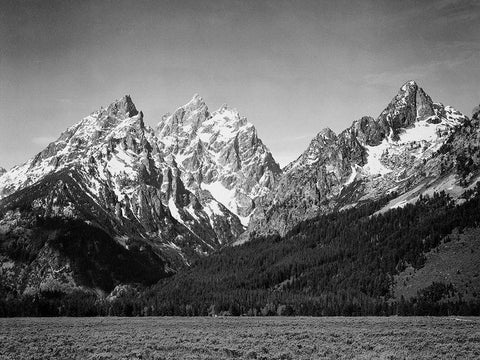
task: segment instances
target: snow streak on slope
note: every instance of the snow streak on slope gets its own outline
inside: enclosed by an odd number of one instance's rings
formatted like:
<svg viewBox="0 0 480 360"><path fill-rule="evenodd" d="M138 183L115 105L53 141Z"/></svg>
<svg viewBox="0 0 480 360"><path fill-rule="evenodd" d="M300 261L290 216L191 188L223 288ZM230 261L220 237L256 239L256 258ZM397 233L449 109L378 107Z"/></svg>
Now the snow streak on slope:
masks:
<svg viewBox="0 0 480 360"><path fill-rule="evenodd" d="M182 178L188 189L193 192L203 189L209 191L213 197L238 216L245 226L248 222L249 216L254 208L256 199L268 193L280 173L280 169L269 151L257 136L255 127L244 118L234 109L223 106L218 110L210 114L202 98L195 94L190 102L176 110L173 114L165 116L158 125L157 130L159 146L166 154L172 154L182 173Z"/></svg>
<svg viewBox="0 0 480 360"><path fill-rule="evenodd" d="M129 243L123 239L141 239L160 251L174 263L179 256L186 264L195 255L208 253L222 245L229 243L245 229L232 212L213 201L206 201L199 191L190 192L180 177L181 172L172 156L158 148L160 143L152 129L144 124L142 113L137 111L129 96L113 103L106 109L100 109L69 128L54 142L33 158L0 177L0 197L15 196L16 192L38 183L42 184L46 178L59 179L59 189L65 193L70 189L75 189L73 194L62 194L76 197L73 210L64 208L57 195L52 196L53 202L43 199L35 200L41 205L62 215L85 216L97 220L99 226L112 233L112 238L121 239L122 246L128 249ZM209 206L217 206L215 220L209 217ZM98 218L98 213L106 216L102 219Z"/></svg>
<svg viewBox="0 0 480 360"><path fill-rule="evenodd" d="M256 208L250 221L247 234L266 234L277 232L282 235L289 231L296 224L324 213L348 208L362 202L381 198L389 194L404 194L418 187L424 193L429 193L429 189L437 189L452 188L450 181L442 180L442 184L433 184L432 180L442 178L446 172L454 172L455 156L441 153L442 147L459 131L466 125L469 130L468 118L451 107L436 103L412 80L403 85L387 106L376 119L366 116L353 122L351 126L337 135L330 129L321 130L302 155L284 168L284 173L274 188L262 201L262 206ZM410 198L400 200L399 205L409 202ZM460 186L459 179L455 179L456 186Z"/></svg>

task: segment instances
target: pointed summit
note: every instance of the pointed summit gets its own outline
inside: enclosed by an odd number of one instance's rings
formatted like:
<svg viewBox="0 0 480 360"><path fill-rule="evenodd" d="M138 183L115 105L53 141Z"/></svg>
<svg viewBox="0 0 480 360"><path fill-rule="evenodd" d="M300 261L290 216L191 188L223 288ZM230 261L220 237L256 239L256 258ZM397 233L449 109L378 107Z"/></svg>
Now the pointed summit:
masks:
<svg viewBox="0 0 480 360"><path fill-rule="evenodd" d="M414 107L416 111L416 120L419 121L423 120L430 116L434 115L433 106L433 101L415 81L411 80L405 83L401 88L395 99L400 99L401 103Z"/></svg>
<svg viewBox="0 0 480 360"><path fill-rule="evenodd" d="M417 121L421 121L433 115L434 115L433 104L432 100L415 81L412 80L407 82L402 86L397 94L391 101L387 107L382 112L377 119L380 126L386 130L392 129L394 137L399 128L407 128L414 124Z"/></svg>
<svg viewBox="0 0 480 360"><path fill-rule="evenodd" d="M187 133L194 133L199 126L210 116L208 108L200 94L195 93L189 102L178 108L172 115L168 114L163 116L161 121L157 124L157 133L159 137L171 136L177 136L187 130ZM185 128L186 126L190 128Z"/></svg>
<svg viewBox="0 0 480 360"><path fill-rule="evenodd" d="M317 136L318 139L320 137L326 140L335 139L336 139L337 136L336 136L335 132L328 127L321 129Z"/></svg>
<svg viewBox="0 0 480 360"><path fill-rule="evenodd" d="M402 86L400 90L402 91L406 91L412 89L416 90L418 88L418 84L413 80L408 80L410 81L405 82Z"/></svg>
<svg viewBox="0 0 480 360"><path fill-rule="evenodd" d="M206 105L199 95L195 94L189 103L179 108L171 115L164 117L157 126L158 147L166 157L171 155L175 160L185 184L193 191L204 191L217 201L222 204L234 214L238 215L245 226L248 222L248 217L254 209L256 199L266 194L274 185L280 173L280 169L267 147L262 143L253 124L249 123L245 117L240 117L238 111L224 105L218 110L209 113Z"/></svg>
<svg viewBox="0 0 480 360"><path fill-rule="evenodd" d="M117 117L122 119L127 118L134 116L138 114L138 112L130 96L131 95L126 95L119 100L116 100L107 107L107 113L111 116Z"/></svg>
<svg viewBox="0 0 480 360"><path fill-rule="evenodd" d="M181 109L182 109L186 112L184 113L201 112L208 112L208 109L206 104L203 98L197 93L195 93L189 102L182 106Z"/></svg>
<svg viewBox="0 0 480 360"><path fill-rule="evenodd" d="M195 93L192 97L192 98L187 105L191 104L194 105L201 105L205 104L204 99L197 93Z"/></svg>
<svg viewBox="0 0 480 360"><path fill-rule="evenodd" d="M409 100L415 108L416 112L416 120L420 121L425 119L430 116L434 115L433 106L432 100L416 82L412 80L405 83L401 88L399 94L396 96L401 98L403 102L407 103L407 105Z"/></svg>

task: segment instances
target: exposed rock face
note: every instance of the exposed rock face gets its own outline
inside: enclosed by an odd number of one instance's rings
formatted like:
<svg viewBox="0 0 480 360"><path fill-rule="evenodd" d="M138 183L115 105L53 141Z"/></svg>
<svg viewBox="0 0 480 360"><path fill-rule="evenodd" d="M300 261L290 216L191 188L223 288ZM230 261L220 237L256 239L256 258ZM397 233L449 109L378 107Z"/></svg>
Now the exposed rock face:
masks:
<svg viewBox="0 0 480 360"><path fill-rule="evenodd" d="M138 112L129 95L93 113L65 131L59 138L26 163L15 167L0 177L0 241L4 244L17 242L19 232L27 249L38 233L48 233L49 218L58 226L51 238L47 237L27 260L18 258L10 252L2 253L1 261L16 269L9 278L8 283L18 281L17 291L25 291L32 284L41 285L32 280L38 268L29 265L47 254L60 254L50 263L57 274L65 273L62 282L72 281L77 286L91 286L95 279L86 280L75 270L68 277L65 269L75 269L75 255L58 250L54 245L65 241L58 239L58 232L68 231L68 224L80 222L79 231L94 231L96 236L84 241L95 241L98 237L123 259L124 265L112 263L100 251L101 245L93 247L92 254L98 254L98 268L109 270L113 275L102 283L105 290L132 279L122 273L120 269L132 267L140 271L152 271L153 278L144 279L147 283L167 274L177 268L234 241L245 229L238 216L217 200L201 186L195 186L196 176L209 178L211 183L217 179L233 187L255 174L254 179L264 179L250 186L245 200L237 195L239 209L253 207L248 196L262 190L262 184L268 183L268 169L257 170L254 163L260 157L269 158L254 130L246 128L246 122L236 118L217 125L218 118L210 119L209 128L215 130L216 141L191 143L186 141L192 134L185 127L206 129L204 124L208 116L205 107L197 99L165 121L177 140L174 152L158 139L153 129L144 124L142 112ZM204 164L206 156L202 146L217 149L218 164L210 158L211 169L195 172L196 164ZM185 154L178 144L193 150L193 156L184 162L189 166L178 166L178 154ZM237 130L233 141L219 141L223 125L227 131ZM70 230L68 238L77 238L82 235ZM253 163L248 167L245 162L247 158ZM235 171L242 171L238 177ZM184 173L187 168L192 172Z"/></svg>
<svg viewBox="0 0 480 360"><path fill-rule="evenodd" d="M417 120L420 121L424 120L429 117L435 115L435 113L433 107L433 103L431 99L428 95L427 96L423 90L423 89L417 87L416 96L416 110Z"/></svg>
<svg viewBox="0 0 480 360"><path fill-rule="evenodd" d="M480 105L479 105L475 107L472 112L472 119L479 120L480 118Z"/></svg>
<svg viewBox="0 0 480 360"><path fill-rule="evenodd" d="M5 172L6 174L6 169L5 169L2 167L0 167L0 176L2 176Z"/></svg>
<svg viewBox="0 0 480 360"><path fill-rule="evenodd" d="M417 120L420 121L424 120L428 117L434 115L433 107L433 103L430 97L413 81L409 81L403 85L397 95L392 100L385 110L381 113L377 119L378 123L388 135L391 130L392 139L397 140L399 131L404 128L407 128L413 125Z"/></svg>
<svg viewBox="0 0 480 360"><path fill-rule="evenodd" d="M120 100L114 102L108 106L107 110L108 116L122 120L127 118L132 117L138 114L138 112L130 96L126 95Z"/></svg>
<svg viewBox="0 0 480 360"><path fill-rule="evenodd" d="M255 127L236 111L225 106L210 114L201 96L195 95L190 102L176 110L172 115L166 115L158 125L157 129L158 145L162 152L172 156L181 172L181 178L188 189L195 193L206 190L218 201L239 217L245 225L255 206L255 200L266 194L274 185L281 171L268 149L258 137Z"/></svg>
<svg viewBox="0 0 480 360"><path fill-rule="evenodd" d="M385 129L377 122L373 118L368 116L361 117L361 119L354 121L351 127L351 134L355 137L361 142L368 145L373 146L380 144L385 137Z"/></svg>
<svg viewBox="0 0 480 360"><path fill-rule="evenodd" d="M403 195L396 203L393 199L389 206L401 206L416 199L419 194L448 189L452 192L460 192L459 179L455 177L455 155L447 156L440 154L440 148L453 137L459 136L458 130L471 125L469 119L451 107L432 102L431 98L412 80L402 86L398 93L376 119L365 117L353 122L351 126L336 136L330 129L323 130L314 138L305 152L296 160L287 166L277 185L263 200L262 205L255 210L250 222L248 232L243 235L241 240L246 240L249 236L273 232L283 235L299 222L326 212L352 206L360 202L379 198L393 192Z"/></svg>

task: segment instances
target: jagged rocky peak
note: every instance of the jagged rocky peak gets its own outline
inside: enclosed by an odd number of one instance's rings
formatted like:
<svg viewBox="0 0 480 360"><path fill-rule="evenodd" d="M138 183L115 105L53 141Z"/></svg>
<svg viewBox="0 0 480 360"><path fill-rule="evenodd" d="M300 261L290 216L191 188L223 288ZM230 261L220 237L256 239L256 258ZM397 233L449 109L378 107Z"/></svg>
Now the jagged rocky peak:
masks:
<svg viewBox="0 0 480 360"><path fill-rule="evenodd" d="M222 104L222 106L212 114L213 117L213 114L223 114L226 120L227 119L237 121L241 119L246 119L242 117L241 118L237 109L231 107L227 104Z"/></svg>
<svg viewBox="0 0 480 360"><path fill-rule="evenodd" d="M135 106L130 96L131 95L124 95L120 100L116 100L108 106L107 111L108 115L115 117L125 119L137 115L138 111Z"/></svg>
<svg viewBox="0 0 480 360"><path fill-rule="evenodd" d="M401 136L408 130L417 127L428 127L428 124L436 125L441 124L445 129L454 127L466 120L465 116L450 106L445 106L439 103L434 103L428 94L414 81L407 81L400 89L396 95L387 106L375 120L371 117L365 116L358 120L354 121L352 125L349 129L352 135L356 137L363 145L372 146L380 145L384 139L395 142L400 141Z"/></svg>
<svg viewBox="0 0 480 360"><path fill-rule="evenodd" d="M337 136L334 131L327 127L323 129L317 134L317 139L327 141L336 140Z"/></svg>
<svg viewBox="0 0 480 360"><path fill-rule="evenodd" d="M334 131L329 128L324 128L313 138L304 154L299 158L300 161L310 165L314 163L318 160L326 155L328 151L327 148L328 148L337 141L338 138Z"/></svg>
<svg viewBox="0 0 480 360"><path fill-rule="evenodd" d="M152 128L143 124L143 114L136 109L128 95L108 106L92 113L65 131L59 139L24 164L16 167L0 178L0 199L0 206L15 208L15 204L24 201L35 202L35 211L46 217L53 213L78 220L86 220L105 230L119 245L129 251L132 244L148 253L153 252L168 261L170 267L175 268L181 264L187 264L198 256L207 254L230 242L245 230L237 216L215 199L203 195L198 191L190 191L182 180L184 169L177 166L180 161L173 153L163 152L159 147L160 142ZM197 95L182 110L184 115L206 112L206 105ZM182 132L189 132L189 123Z"/></svg>
<svg viewBox="0 0 480 360"><path fill-rule="evenodd" d="M177 112L180 110L180 114L183 109L183 115L182 119L183 121L183 125L187 125L192 124L192 130L198 128L199 125L208 118L209 115L208 108L202 97L198 94L194 94L192 98L187 104L180 108Z"/></svg>
<svg viewBox="0 0 480 360"><path fill-rule="evenodd" d="M249 226L249 232L266 233L273 231L283 234L299 222L322 213L354 205L359 202L380 198L392 192L400 194L406 193L417 186L422 191L428 191L429 181L438 179L447 166L447 157L443 158L439 151L446 142L453 137L463 124L467 123L467 118L452 107L435 103L415 81L407 81L400 89L387 106L376 119L369 116L365 116L353 122L351 126L337 135L328 129L322 130L314 137L305 151L294 161L286 166L277 186L270 192L253 214ZM461 189L448 185L446 189L453 189L461 194ZM446 182L455 183L456 179L453 174ZM476 117L480 116L479 109L476 109Z"/></svg>
<svg viewBox="0 0 480 360"><path fill-rule="evenodd" d="M397 94L379 116L376 120L386 133L392 132L393 139L397 139L399 129L409 127L417 121L424 120L429 117L435 115L433 100L425 93L423 89L419 87L415 81L408 81L402 86Z"/></svg>
<svg viewBox="0 0 480 360"><path fill-rule="evenodd" d="M5 168L1 167L0 168L0 176L7 172L7 170Z"/></svg>
<svg viewBox="0 0 480 360"><path fill-rule="evenodd" d="M226 129L228 129L232 134L238 131L242 128L250 130L253 136L253 142L256 142L258 140L256 136L256 130L253 124L249 122L246 117L241 116L237 109L230 107L226 104L223 104L218 110L212 112L211 116L205 126L212 129L216 128L220 130L225 128L225 131L219 131L225 134L227 133Z"/></svg>
<svg viewBox="0 0 480 360"><path fill-rule="evenodd" d="M206 107L203 97L202 97L197 93L195 93L192 97L192 99L185 105L184 106L185 109L197 109Z"/></svg>
<svg viewBox="0 0 480 360"><path fill-rule="evenodd" d="M188 189L194 192L199 191L207 191L217 200L234 213L240 216L245 225L248 217L255 206L254 202L256 198L265 194L272 187L280 173L280 168L273 158L270 152L260 139L254 126L235 109L224 105L210 114L204 100L196 94L190 102L179 108L171 115L164 116L157 127L158 145L165 156L172 155L181 172L182 178Z"/></svg>
<svg viewBox="0 0 480 360"><path fill-rule="evenodd" d="M142 151L142 147L145 143L144 135L145 127L143 120L143 113L138 111L132 101L130 95L126 95L119 100L115 100L106 109L102 107L63 132L58 139L37 155L31 165L34 166L48 158L55 157L55 167L71 162L78 162L82 160L84 155L98 149L98 147L106 146L108 149L112 150L115 144L122 143L124 147L136 152ZM102 153L97 151L100 157Z"/></svg>
<svg viewBox="0 0 480 360"><path fill-rule="evenodd" d="M162 119L157 126L157 133L160 138L167 136L175 136L190 137L190 135L194 134L198 128L209 116L208 108L203 99L200 95L195 94L188 103L180 107L172 114L168 114L162 117Z"/></svg>

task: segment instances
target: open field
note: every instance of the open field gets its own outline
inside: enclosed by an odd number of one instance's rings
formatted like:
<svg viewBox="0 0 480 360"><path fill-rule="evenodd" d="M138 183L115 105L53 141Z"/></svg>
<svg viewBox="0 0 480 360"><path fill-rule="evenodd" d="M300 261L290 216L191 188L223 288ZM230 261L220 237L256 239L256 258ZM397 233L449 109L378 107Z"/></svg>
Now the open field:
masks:
<svg viewBox="0 0 480 360"><path fill-rule="evenodd" d="M336 318L192 318L151 317L147 318L18 318L0 319L0 359L234 359L476 359L480 358L480 318L436 318L418 317L402 318L396 317Z"/></svg>

